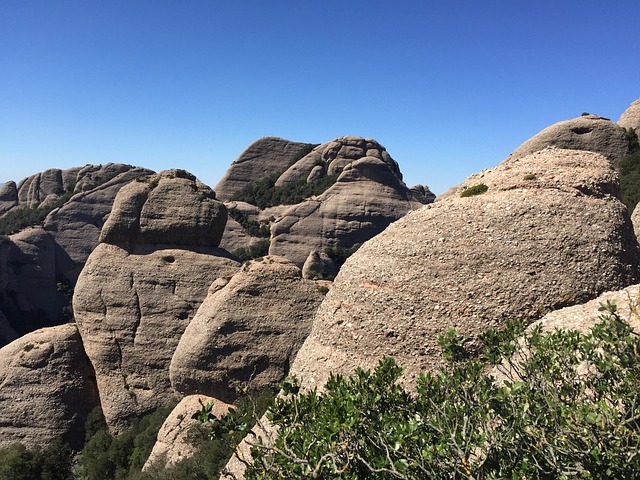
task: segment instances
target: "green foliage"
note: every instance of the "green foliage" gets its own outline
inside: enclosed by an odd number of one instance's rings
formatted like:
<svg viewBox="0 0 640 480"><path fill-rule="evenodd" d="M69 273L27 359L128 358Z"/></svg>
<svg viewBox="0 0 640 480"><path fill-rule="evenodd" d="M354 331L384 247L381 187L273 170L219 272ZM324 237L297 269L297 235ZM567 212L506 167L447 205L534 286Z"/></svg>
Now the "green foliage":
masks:
<svg viewBox="0 0 640 480"><path fill-rule="evenodd" d="M7 447L0 449L0 478L10 480L66 480L71 478L72 460L72 452L68 446L56 439L44 447L28 448L21 444L15 443Z"/></svg>
<svg viewBox="0 0 640 480"><path fill-rule="evenodd" d="M484 184L481 183L470 187L462 191L460 194L461 197L469 197L479 195L484 193L489 190L488 189L488 185Z"/></svg>
<svg viewBox="0 0 640 480"><path fill-rule="evenodd" d="M270 446L258 442L252 449L253 462L245 473L248 479L302 478L341 479L611 479L636 478L640 467L640 340L610 304L603 307L607 312L589 334L567 331L543 332L539 326L518 339L523 325L513 322L504 332L491 332L481 338L485 344L484 356L469 358L457 355L464 342L451 331L442 336L441 343L449 353L445 369L419 377L416 394L411 394L398 382L403 370L390 358L383 359L374 371L356 370L354 377L331 376L322 394L315 390L300 394L298 380L290 378L283 383L283 392L266 414L278 430ZM242 421L212 420L214 431L248 431ZM493 364L504 377L502 383L486 372Z"/></svg>
<svg viewBox="0 0 640 480"><path fill-rule="evenodd" d="M526 181L535 180L537 177L535 173L527 173L522 179Z"/></svg>
<svg viewBox="0 0 640 480"><path fill-rule="evenodd" d="M287 183L281 186L276 187L275 184L277 180L283 172L277 172L247 185L238 191L232 196L232 200L247 202L262 209L278 205L291 205L299 203L312 196L321 194L337 181L337 175L328 175L315 182L307 183L304 176L294 182Z"/></svg>
<svg viewBox="0 0 640 480"><path fill-rule="evenodd" d="M229 216L238 222L245 230L248 234L255 237L266 238L270 238L270 227L269 222L266 221L260 222L250 219L248 214L239 210L236 208L230 208L228 211Z"/></svg>
<svg viewBox="0 0 640 480"><path fill-rule="evenodd" d="M618 166L620 178L621 198L631 213L633 211L640 200L640 151L639 150L621 160Z"/></svg>
<svg viewBox="0 0 640 480"><path fill-rule="evenodd" d="M75 478L79 480L129 480L138 476L155 443L159 429L170 412L172 408L161 408L135 422L132 428L115 437L109 434L100 409L95 410L88 416L85 426L87 441L81 453L74 471Z"/></svg>
<svg viewBox="0 0 640 480"><path fill-rule="evenodd" d="M339 246L326 248L324 251L334 262L338 267L341 267L351 255L357 251L361 245L357 244L350 247L341 247Z"/></svg>
<svg viewBox="0 0 640 480"><path fill-rule="evenodd" d="M27 227L42 224L49 213L65 204L74 195L74 186L69 186L66 192L56 192L61 195L56 201L44 206L37 206L31 207L25 206L12 209L4 215L0 217L0 242L2 241L2 237L8 235L15 233ZM128 165L124 165L109 175L92 184L83 186L83 191L91 190L109 181L118 175L135 167Z"/></svg>
<svg viewBox="0 0 640 480"><path fill-rule="evenodd" d="M62 313L60 320L66 323L71 323L74 321L73 304L72 305L74 289L68 281L64 281L62 282L58 282L56 285L58 292L64 297L65 301L65 305L63 306Z"/></svg>
<svg viewBox="0 0 640 480"><path fill-rule="evenodd" d="M640 148L640 141L637 133L635 129L630 127L625 129L625 133L629 144L629 151L632 153L637 152Z"/></svg>
<svg viewBox="0 0 640 480"><path fill-rule="evenodd" d="M246 261L262 257L267 255L268 253L270 243L268 239L262 239L246 247L241 247L232 253L242 261Z"/></svg>

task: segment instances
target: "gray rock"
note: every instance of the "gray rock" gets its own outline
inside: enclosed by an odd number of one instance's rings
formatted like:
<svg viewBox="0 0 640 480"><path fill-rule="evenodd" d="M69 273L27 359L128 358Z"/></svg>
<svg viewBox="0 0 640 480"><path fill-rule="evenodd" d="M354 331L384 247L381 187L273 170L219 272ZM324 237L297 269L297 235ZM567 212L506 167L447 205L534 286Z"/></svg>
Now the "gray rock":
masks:
<svg viewBox="0 0 640 480"><path fill-rule="evenodd" d="M17 187L15 182L9 181L3 185L0 189L0 216L7 212L18 204L18 192Z"/></svg>
<svg viewBox="0 0 640 480"><path fill-rule="evenodd" d="M181 460L192 457L197 451L197 447L188 441L188 436L192 429L202 426L198 421L193 419L192 415L201 408L201 403L205 405L209 402L213 403L211 413L219 418L225 415L232 406L214 398L203 395L190 395L182 399L167 418L159 430L156 442L149 457L142 470L151 473L173 465Z"/></svg>
<svg viewBox="0 0 640 480"><path fill-rule="evenodd" d="M46 445L55 439L62 439L75 449L80 449L84 442L84 423L89 412L99 404L92 367L84 352L79 334L75 325L67 324L32 332L0 349L0 448L19 441L27 446Z"/></svg>
<svg viewBox="0 0 640 480"><path fill-rule="evenodd" d="M249 183L256 181L270 174L284 170L304 152L308 149L308 144L293 142L275 137L264 137L251 144L234 162L214 189L219 199L223 201L230 200L233 194Z"/></svg>
<svg viewBox="0 0 640 480"><path fill-rule="evenodd" d="M306 182L309 183L313 183L319 180L325 176L326 174L324 167L320 165L317 165L312 168L307 177Z"/></svg>
<svg viewBox="0 0 640 480"><path fill-rule="evenodd" d="M640 99L635 100L621 116L617 123L623 128L633 128L640 136Z"/></svg>
<svg viewBox="0 0 640 480"><path fill-rule="evenodd" d="M436 337L451 326L470 339L469 346L473 349L477 335L512 318L521 318L530 322L550 311L567 305L585 302L608 290L619 289L638 281L639 249L626 208L612 193L617 192L617 175L610 161L598 153L572 150L546 149L524 157L511 157L494 169L478 174L461 186L461 191L480 182L489 186L486 193L466 198L454 196L410 213L367 242L346 261L315 317L312 331L295 359L291 373L299 376L307 387L322 385L330 372L350 374L356 366L372 368L382 356L392 355L405 367L405 379L411 384L419 372L440 366L441 357Z"/></svg>
<svg viewBox="0 0 640 480"><path fill-rule="evenodd" d="M55 244L55 267L58 278L74 285L81 270L90 254L98 244L101 230L112 208L115 197L122 187L139 177L154 174L150 170L139 168L130 168L97 187L74 195L61 207L51 212L47 217L44 224L44 229L53 237ZM93 175L92 180L99 180Z"/></svg>
<svg viewBox="0 0 640 480"><path fill-rule="evenodd" d="M247 387L251 390L275 389L288 372L290 362L309 332L314 312L324 296L315 282L302 279L300 269L286 259L277 257L266 257L245 265L224 287L217 289L206 298L182 337L171 362L170 373L173 388L184 394L206 394L230 403L238 397L237 387Z"/></svg>
<svg viewBox="0 0 640 480"><path fill-rule="evenodd" d="M34 227L10 236L11 241L0 248L0 307L12 328L21 335L41 327L58 325L65 301L64 297L57 290L57 279L55 267L55 246L52 237L40 227Z"/></svg>
<svg viewBox="0 0 640 480"><path fill-rule="evenodd" d="M302 277L308 279L334 279L340 269L331 258L324 252L319 252L316 250L312 250L304 263L302 270Z"/></svg>
<svg viewBox="0 0 640 480"><path fill-rule="evenodd" d="M217 247L220 243L227 219L227 210L223 203L216 200L214 192L207 186L197 181L192 175L176 170L169 170L141 181L132 182L121 190L115 200L112 211L101 232L100 241L115 244L168 244L186 246L202 246Z"/></svg>
<svg viewBox="0 0 640 480"><path fill-rule="evenodd" d="M384 230L389 224L405 215L409 211L423 206L410 194L408 189L390 168L388 163L374 157L365 157L348 164L333 186L319 196L289 208L272 224L269 254L285 256L302 268L311 250L323 251L329 247L349 248L362 243Z"/></svg>
<svg viewBox="0 0 640 480"><path fill-rule="evenodd" d="M546 128L513 151L509 158L520 158L550 146L565 149L581 150L590 151L602 154L615 164L627 155L629 151L628 141L623 128L606 118L595 115L584 115L573 119L560 122Z"/></svg>
<svg viewBox="0 0 640 480"><path fill-rule="evenodd" d="M193 247L189 250L173 246L135 245L126 250L119 246L102 243L91 254L78 280L74 295L74 314L87 354L94 366L104 414L110 429L115 432L130 425L132 419L155 408L168 405L176 399L169 380L169 363L181 336L207 294L208 288L216 279L233 275L241 266L224 251L208 247Z"/></svg>

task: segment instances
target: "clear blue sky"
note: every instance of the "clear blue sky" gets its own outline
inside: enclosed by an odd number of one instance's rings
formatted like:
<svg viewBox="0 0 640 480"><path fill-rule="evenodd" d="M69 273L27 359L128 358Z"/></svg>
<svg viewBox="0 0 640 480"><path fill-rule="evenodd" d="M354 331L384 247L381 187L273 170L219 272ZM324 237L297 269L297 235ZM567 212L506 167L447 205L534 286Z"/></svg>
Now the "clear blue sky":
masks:
<svg viewBox="0 0 640 480"><path fill-rule="evenodd" d="M634 0L476 1L364 0L188 0L0 0L0 181L17 180L47 168L64 168L91 163L123 162L155 169L184 168L213 187L240 152L256 138L270 135L317 144L346 134L376 138L400 164L407 184L423 183L439 194L472 173L496 165L518 145L548 125L588 111L615 119L640 95L640 1Z"/></svg>

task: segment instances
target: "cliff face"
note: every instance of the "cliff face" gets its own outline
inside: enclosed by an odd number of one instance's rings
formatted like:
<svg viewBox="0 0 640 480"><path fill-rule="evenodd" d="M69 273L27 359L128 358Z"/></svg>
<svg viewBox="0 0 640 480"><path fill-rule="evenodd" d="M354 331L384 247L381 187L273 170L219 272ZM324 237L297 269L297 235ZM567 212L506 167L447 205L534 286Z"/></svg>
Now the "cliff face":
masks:
<svg viewBox="0 0 640 480"><path fill-rule="evenodd" d="M109 427L114 431L128 426L131 420L152 409L172 403L176 399L169 380L169 363L181 336L207 294L209 287L216 279L233 275L241 265L225 251L217 248L226 220L226 209L209 188L196 181L194 177L169 170L140 182L134 181L121 190L115 200L112 212L102 231L101 242L90 256L78 280L74 296L75 318L87 353L95 369L101 404Z"/></svg>
<svg viewBox="0 0 640 480"><path fill-rule="evenodd" d="M412 212L363 245L344 265L316 316L311 333L293 363L292 373L301 376L309 387L322 385L330 372L348 373L358 366L373 367L382 356L391 355L407 367L406 376L412 378L425 369L437 369L440 360L436 336L453 326L471 340L491 327L499 327L512 317L532 321L550 311L566 305L585 302L604 291L622 288L639 280L639 250L627 210L617 197L617 175L609 159L593 152L548 148L523 157L513 156L495 168L471 177L457 189L460 193L482 184L488 187L486 193L465 197L459 194Z"/></svg>

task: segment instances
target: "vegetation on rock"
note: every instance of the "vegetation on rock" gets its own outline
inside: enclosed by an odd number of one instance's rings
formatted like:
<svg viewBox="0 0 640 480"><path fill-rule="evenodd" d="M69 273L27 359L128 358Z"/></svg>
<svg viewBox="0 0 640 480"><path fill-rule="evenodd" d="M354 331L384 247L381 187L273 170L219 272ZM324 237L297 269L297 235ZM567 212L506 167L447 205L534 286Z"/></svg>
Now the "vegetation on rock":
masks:
<svg viewBox="0 0 640 480"><path fill-rule="evenodd" d="M248 214L236 208L228 208L228 215L239 223L249 235L262 238L269 238L270 234L270 228L268 220L260 222L250 219Z"/></svg>
<svg viewBox="0 0 640 480"><path fill-rule="evenodd" d="M55 440L45 447L38 447L28 448L18 442L7 447L0 449L0 478L15 480L66 480L72 477L72 452L69 447L59 440Z"/></svg>
<svg viewBox="0 0 640 480"><path fill-rule="evenodd" d="M241 247L232 253L242 261L246 261L262 257L268 255L269 247L270 243L268 239L262 239L246 247Z"/></svg>
<svg viewBox="0 0 640 480"><path fill-rule="evenodd" d="M439 338L448 366L440 372L421 375L414 395L398 382L403 369L390 358L383 359L374 371L357 370L353 377L331 376L322 394L315 390L300 394L298 380L289 377L283 384L283 394L266 413L270 422L278 428L271 444L259 442L252 447L253 460L246 472L247 479L305 478L384 479L501 479L505 478L590 479L636 478L640 463L640 337L616 314L615 305L608 304L599 324L586 334L570 331L543 332L539 326L523 335L522 324L512 323L504 332L491 332L483 336L483 355L469 355L464 350L464 341L451 331ZM248 424L234 414L218 419L208 419L214 432L229 431L249 432ZM499 372L496 376L486 372L492 365Z"/></svg>
<svg viewBox="0 0 640 480"><path fill-rule="evenodd" d="M469 197L482 194L489 190L487 185L481 183L468 188L462 191L460 195L462 197Z"/></svg>
<svg viewBox="0 0 640 480"><path fill-rule="evenodd" d="M632 128L626 130L629 141L631 154L621 160L618 166L620 176L621 198L627 207L630 213L634 210L636 206L640 201L640 145L638 140L638 136Z"/></svg>

